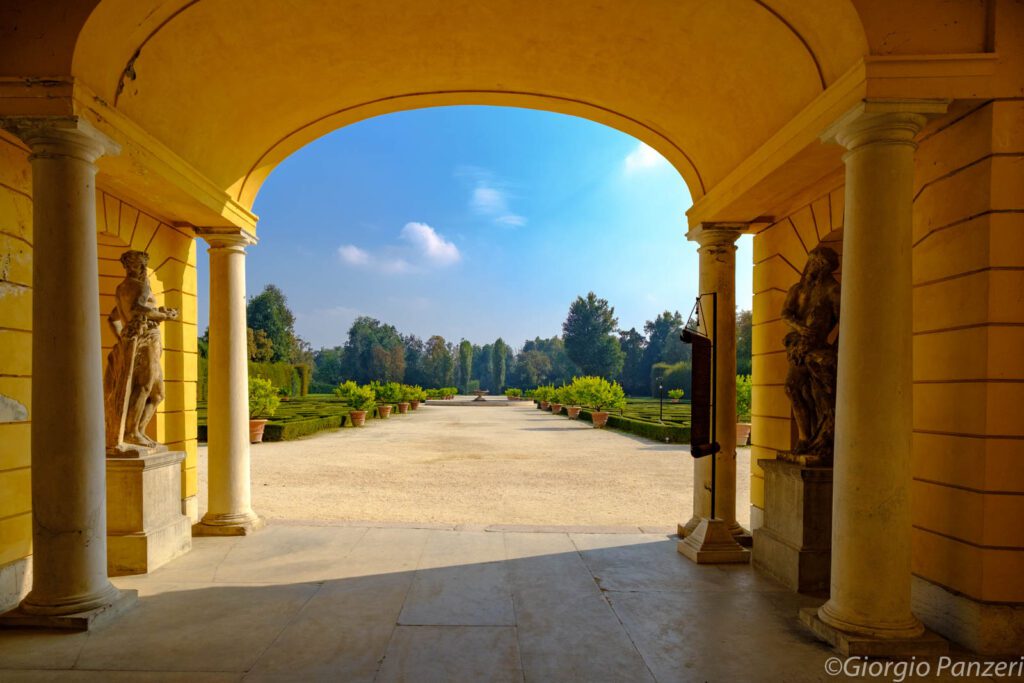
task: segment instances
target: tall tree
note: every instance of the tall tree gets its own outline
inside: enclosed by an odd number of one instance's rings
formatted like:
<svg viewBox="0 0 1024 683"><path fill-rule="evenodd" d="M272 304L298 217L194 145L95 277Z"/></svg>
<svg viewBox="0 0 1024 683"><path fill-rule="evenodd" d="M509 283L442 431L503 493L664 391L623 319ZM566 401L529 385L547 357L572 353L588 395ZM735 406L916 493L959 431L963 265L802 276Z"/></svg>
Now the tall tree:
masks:
<svg viewBox="0 0 1024 683"><path fill-rule="evenodd" d="M436 335L429 338L426 343L424 362L424 370L427 381L427 385L433 388L447 387L452 380L454 365L453 351L442 336Z"/></svg>
<svg viewBox="0 0 1024 683"><path fill-rule="evenodd" d="M422 339L413 334L406 336L402 336L402 340L405 350L405 383L416 385L422 385L426 383L423 367L423 362L425 351L425 345Z"/></svg>
<svg viewBox="0 0 1024 683"><path fill-rule="evenodd" d="M336 386L346 379L344 372L344 348L339 346L332 348L322 348L314 354L313 375L313 381L323 388Z"/></svg>
<svg viewBox="0 0 1024 683"><path fill-rule="evenodd" d="M480 389L491 390L491 380L492 378L491 365L492 356L490 343L480 347L474 345L473 350L472 376L478 378L480 385Z"/></svg>
<svg viewBox="0 0 1024 683"><path fill-rule="evenodd" d="M521 387L529 389L548 382L552 369L552 362L550 356L539 350L528 350L520 353L517 359L516 366L517 382Z"/></svg>
<svg viewBox="0 0 1024 683"><path fill-rule="evenodd" d="M650 376L652 366L659 362L666 362L673 363L690 359L690 347L679 340L679 334L684 325L682 317L678 311L674 312L665 311L651 321L647 321L644 326L644 331L647 336L647 342L640 371L641 376L647 381Z"/></svg>
<svg viewBox="0 0 1024 683"><path fill-rule="evenodd" d="M623 365L624 357L617 338L614 334L617 326L617 320L614 316L614 308L610 306L607 300L598 298L594 292L589 292L586 298L578 297L570 306L567 318L563 325L563 336L566 351L569 357L586 374L613 378L619 374Z"/></svg>
<svg viewBox="0 0 1024 683"><path fill-rule="evenodd" d="M401 337L393 326L383 324L375 319L363 316L356 319L350 328L345 348L345 361L347 378L363 383L375 380L386 380L401 381L404 374L404 345ZM395 351L400 348L401 354Z"/></svg>
<svg viewBox="0 0 1024 683"><path fill-rule="evenodd" d="M491 384L493 393L500 393L505 386L506 380L506 368L508 348L503 339L499 337L494 343L491 348Z"/></svg>
<svg viewBox="0 0 1024 683"><path fill-rule="evenodd" d="M468 385L472 378L473 352L473 345L468 341L464 339L460 343L458 349L458 361L460 388L464 393L468 393Z"/></svg>
<svg viewBox="0 0 1024 683"><path fill-rule="evenodd" d="M287 305L287 299L281 290L273 284L268 284L261 293L250 299L247 305L247 324L256 332L263 331L273 344L272 361L290 361L292 354L295 337L294 330L294 316Z"/></svg>
<svg viewBox="0 0 1024 683"><path fill-rule="evenodd" d="M648 386L648 378L643 363L647 340L634 327L629 330L619 332L619 343L624 355L624 362L620 377L620 381L626 393L633 395L645 394Z"/></svg>
<svg viewBox="0 0 1024 683"><path fill-rule="evenodd" d="M736 337L737 375L752 375L752 312L747 310L742 310L738 312L736 322Z"/></svg>

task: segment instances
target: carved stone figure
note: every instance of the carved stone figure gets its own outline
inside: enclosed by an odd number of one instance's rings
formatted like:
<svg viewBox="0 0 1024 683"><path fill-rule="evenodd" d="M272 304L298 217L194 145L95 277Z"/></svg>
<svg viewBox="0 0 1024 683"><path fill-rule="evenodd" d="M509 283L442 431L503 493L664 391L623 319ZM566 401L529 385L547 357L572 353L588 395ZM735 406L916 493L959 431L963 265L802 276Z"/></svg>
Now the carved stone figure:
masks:
<svg viewBox="0 0 1024 683"><path fill-rule="evenodd" d="M820 246L811 251L799 282L790 288L783 306L782 318L791 329L784 339L789 365L785 387L787 395L791 400L799 434L798 441L791 454L779 454L785 459L807 464L831 465L834 441L838 341L832 335L839 322L840 288L833 275L840 262L835 250Z"/></svg>
<svg viewBox="0 0 1024 683"><path fill-rule="evenodd" d="M138 251L125 251L120 260L127 274L116 290L116 304L108 316L108 323L117 340L109 355L104 379L107 453L122 455L128 451L151 451L162 447L144 433L164 395L164 388L160 359L162 351L159 322L178 319L178 310L158 306L150 287L147 274L148 254Z"/></svg>

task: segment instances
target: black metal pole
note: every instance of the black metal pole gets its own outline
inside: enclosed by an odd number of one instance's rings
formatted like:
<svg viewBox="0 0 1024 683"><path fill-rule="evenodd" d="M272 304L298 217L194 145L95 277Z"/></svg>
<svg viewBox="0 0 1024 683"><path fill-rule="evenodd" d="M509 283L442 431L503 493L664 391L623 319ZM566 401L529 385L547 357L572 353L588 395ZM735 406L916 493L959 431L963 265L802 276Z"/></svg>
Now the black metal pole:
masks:
<svg viewBox="0 0 1024 683"><path fill-rule="evenodd" d="M659 421L663 422L663 405L664 391L663 384L659 381Z"/></svg>
<svg viewBox="0 0 1024 683"><path fill-rule="evenodd" d="M712 313L713 323L712 328L713 332L712 355L712 379L711 444L717 443L716 434L717 410L717 332L717 292L712 292L712 299L713 309ZM713 451L711 455L711 489L710 506L711 520L716 517L716 473L717 453Z"/></svg>

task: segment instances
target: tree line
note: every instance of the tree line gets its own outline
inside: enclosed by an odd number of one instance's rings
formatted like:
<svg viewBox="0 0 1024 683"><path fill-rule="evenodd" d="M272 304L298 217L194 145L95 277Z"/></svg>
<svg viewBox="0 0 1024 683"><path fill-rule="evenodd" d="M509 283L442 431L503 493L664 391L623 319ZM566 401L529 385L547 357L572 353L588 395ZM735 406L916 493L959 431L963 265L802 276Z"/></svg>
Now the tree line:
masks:
<svg viewBox="0 0 1024 683"><path fill-rule="evenodd" d="M560 386L581 375L595 375L619 382L628 395L658 395L658 388L690 390L690 347L678 338L685 321L678 311L665 311L645 323L642 331L620 329L611 304L591 292L572 301L560 335L524 341L516 350L501 338L482 345L463 339L455 343L437 334L424 339L412 334L403 334L392 325L365 315L354 320L342 345L315 351L294 332L294 318L283 292L275 285L269 285L247 303L250 360L311 365L313 393L328 393L345 380L395 382L431 388L454 386L467 393L479 389L498 394L508 387L531 388L545 383ZM737 373L749 376L751 369L751 312L741 310L737 317Z"/></svg>

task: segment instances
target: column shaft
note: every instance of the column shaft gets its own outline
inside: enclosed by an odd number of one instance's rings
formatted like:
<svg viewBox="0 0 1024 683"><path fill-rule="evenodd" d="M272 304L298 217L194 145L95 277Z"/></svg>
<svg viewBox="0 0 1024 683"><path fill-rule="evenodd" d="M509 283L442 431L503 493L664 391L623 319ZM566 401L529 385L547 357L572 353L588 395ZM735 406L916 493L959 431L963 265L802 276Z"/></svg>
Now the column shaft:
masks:
<svg viewBox="0 0 1024 683"><path fill-rule="evenodd" d="M195 529L197 534L238 535L251 532L260 526L260 520L251 508L251 491L248 400L248 366L245 279L245 247L253 242L244 235L211 235L207 237L209 243L210 295L208 426L209 498L208 510Z"/></svg>
<svg viewBox="0 0 1024 683"><path fill-rule="evenodd" d="M25 612L42 615L67 615L109 606L120 594L107 578L105 435L96 225L95 161L113 144L69 118L52 127L43 123L19 133L31 148L33 200L33 297L31 450L33 526L33 588L21 605Z"/></svg>
<svg viewBox="0 0 1024 683"><path fill-rule="evenodd" d="M723 520L734 535L744 533L736 519L736 387L735 242L741 233L736 229L703 226L688 236L699 243L699 285L706 325L712 326L713 300L711 293L717 293L717 329L711 331L716 350L717 376L715 422L716 439L722 448L716 457L716 518ZM702 519L710 515L711 458L694 459L693 516L681 531L686 534L693 530Z"/></svg>
<svg viewBox="0 0 1024 683"><path fill-rule="evenodd" d="M925 120L922 115L903 113L864 115L839 130L835 138L847 148L841 308L842 312L838 368L831 576L831 599L818 611L821 620L843 631L886 637L911 637L923 632L920 624L911 612L911 527L909 497L912 426L912 210L915 137Z"/></svg>

